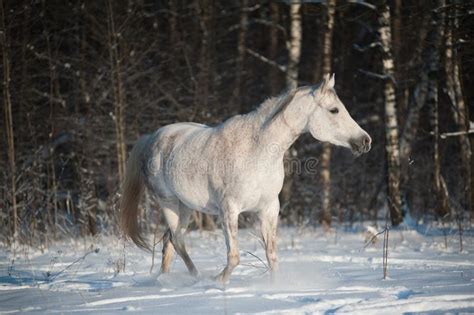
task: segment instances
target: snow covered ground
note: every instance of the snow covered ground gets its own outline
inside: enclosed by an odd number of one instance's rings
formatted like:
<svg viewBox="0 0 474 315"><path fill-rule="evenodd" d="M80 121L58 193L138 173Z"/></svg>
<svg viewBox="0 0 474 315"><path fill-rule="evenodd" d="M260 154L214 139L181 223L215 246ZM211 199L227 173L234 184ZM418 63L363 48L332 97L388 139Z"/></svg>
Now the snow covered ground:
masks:
<svg viewBox="0 0 474 315"><path fill-rule="evenodd" d="M125 249L126 272L115 273L125 248L119 239L107 237L58 243L43 253L27 248L21 249L13 264L11 253L4 248L0 250L0 314L23 313L51 314L58 313L114 314L124 312L159 314L241 314L256 313L275 314L346 313L383 314L414 312L445 313L474 312L474 245L472 232L464 236L465 251L459 253L459 239L456 234L448 235L448 248L440 230L433 229L417 230L394 230L390 231L388 279L382 280L382 236L376 244L364 248L364 237L362 233L339 228L327 235L320 229L306 229L280 228L279 233L280 272L274 282L270 281L264 265L259 259L266 256L253 230L243 230L239 233L241 265L236 268L229 284L224 287L210 279L225 265L225 248L222 232L190 232L187 237L188 249L202 276L197 280L188 275L181 260L175 257L171 274L150 277L151 255L128 245ZM157 253L156 271L162 254Z"/></svg>

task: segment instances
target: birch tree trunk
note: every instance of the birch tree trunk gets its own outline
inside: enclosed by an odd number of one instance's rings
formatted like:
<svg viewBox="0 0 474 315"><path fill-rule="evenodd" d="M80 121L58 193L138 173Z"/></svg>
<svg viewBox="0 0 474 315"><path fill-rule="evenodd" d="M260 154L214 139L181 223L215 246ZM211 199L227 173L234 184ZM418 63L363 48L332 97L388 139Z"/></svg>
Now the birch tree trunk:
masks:
<svg viewBox="0 0 474 315"><path fill-rule="evenodd" d="M432 60L430 60L428 77L429 81L427 100L427 103L430 107L430 122L432 127L433 137L433 155L434 171L433 175L434 179L434 187L436 195L436 210L438 215L442 218L449 213L448 193L445 181L441 174L441 161L439 150L439 122L438 81L440 74L439 68L440 58L439 49L440 51L441 42L444 36L444 12L441 11L437 12L435 8L435 13L432 20L433 28L433 41L434 47ZM436 3L436 8L442 8L446 5L444 0L438 0Z"/></svg>
<svg viewBox="0 0 474 315"><path fill-rule="evenodd" d="M393 54L395 61L396 67L398 68L397 71L397 76L399 73L400 67L398 66L400 62L400 53L402 45L401 44L402 39L401 34L401 12L402 0L395 0L394 3L394 8L393 10L394 12L392 20L393 21L392 25L393 33Z"/></svg>
<svg viewBox="0 0 474 315"><path fill-rule="evenodd" d="M290 5L290 16L291 20L290 33L290 38L287 43L288 55L288 63L286 75L286 85L288 90L296 88L298 84L298 69L301 53L302 32L301 23L301 3L298 1L293 1ZM282 208L286 208L289 203L291 197L293 185L293 176L290 172L289 166L292 153L296 154L296 151L292 148L291 148L285 152L284 156L285 174L285 178L282 190L280 194L280 201Z"/></svg>
<svg viewBox="0 0 474 315"><path fill-rule="evenodd" d="M469 139L466 133L469 129L469 123L467 107L464 101L461 81L458 52L455 46L455 40L453 32L458 28L458 11L454 8L449 11L449 17L446 24L447 26L445 34L445 65L447 92L449 96L454 119L457 125L458 130L465 133L459 134L460 149L461 153L462 183L462 190L461 203L462 207L470 212L472 211L471 194L471 171L471 148Z"/></svg>
<svg viewBox="0 0 474 315"><path fill-rule="evenodd" d="M388 78L385 82L384 92L385 100L386 155L387 161L387 169L388 179L387 185L388 205L390 212L392 225L397 226L403 221L403 217L401 207L400 182L400 162L398 125L395 94L394 73L394 63L392 55L392 38L390 26L390 10L389 6L386 2L382 7L382 12L379 18L380 26L379 30L382 42L384 55L383 56L383 65L384 73Z"/></svg>
<svg viewBox="0 0 474 315"><path fill-rule="evenodd" d="M5 124L7 139L7 148L10 172L11 213L8 215L10 223L11 235L11 243L16 243L18 240L19 229L18 224L17 201L16 196L16 164L15 155L14 132L12 112L12 107L10 91L10 82L11 78L10 73L9 44L8 32L7 32L5 20L5 10L3 0L0 0L0 24L1 29L0 36L3 59L3 93L5 117Z"/></svg>
<svg viewBox="0 0 474 315"><path fill-rule="evenodd" d="M321 212L319 218L320 222L326 229L330 227L332 218L331 207L331 158L332 152L330 143L324 143L320 162L321 166L321 180L322 190L321 199L322 203ZM325 75L332 72L332 43L333 35L336 0L327 0L326 21L326 27L323 40L323 54L322 73ZM322 78L314 78L318 81Z"/></svg>
<svg viewBox="0 0 474 315"><path fill-rule="evenodd" d="M287 89L293 89L297 87L298 83L298 68L300 60L301 52L302 35L301 14L300 10L301 8L301 3L298 1L293 1L290 5L290 15L291 21L290 38L287 44L288 52L288 65L286 75L286 81Z"/></svg>

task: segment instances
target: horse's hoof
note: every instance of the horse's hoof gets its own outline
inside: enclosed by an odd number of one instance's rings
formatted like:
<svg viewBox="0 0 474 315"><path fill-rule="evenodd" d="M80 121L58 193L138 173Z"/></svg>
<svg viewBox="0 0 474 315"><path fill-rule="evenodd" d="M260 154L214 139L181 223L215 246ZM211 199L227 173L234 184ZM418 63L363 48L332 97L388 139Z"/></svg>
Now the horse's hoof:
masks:
<svg viewBox="0 0 474 315"><path fill-rule="evenodd" d="M219 274L214 277L214 281L215 281L220 284L223 285L227 284L229 281L228 277L225 277L223 273L221 273Z"/></svg>

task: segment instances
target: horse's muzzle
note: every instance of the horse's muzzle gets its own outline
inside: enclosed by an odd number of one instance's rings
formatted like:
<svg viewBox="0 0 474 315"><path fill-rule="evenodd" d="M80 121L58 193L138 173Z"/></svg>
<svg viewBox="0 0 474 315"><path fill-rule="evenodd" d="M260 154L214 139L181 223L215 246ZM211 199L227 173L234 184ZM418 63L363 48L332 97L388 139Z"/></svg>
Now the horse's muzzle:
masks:
<svg viewBox="0 0 474 315"><path fill-rule="evenodd" d="M372 141L369 135L363 135L362 137L355 139L351 140L350 143L353 154L358 155L360 155L369 152L371 148L371 143Z"/></svg>

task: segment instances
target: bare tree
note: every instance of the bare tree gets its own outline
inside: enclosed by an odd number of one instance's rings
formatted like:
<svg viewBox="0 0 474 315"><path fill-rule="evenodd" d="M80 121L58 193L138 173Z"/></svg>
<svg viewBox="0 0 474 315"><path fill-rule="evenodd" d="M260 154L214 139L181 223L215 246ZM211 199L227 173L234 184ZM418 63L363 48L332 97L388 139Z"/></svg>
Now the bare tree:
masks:
<svg viewBox="0 0 474 315"><path fill-rule="evenodd" d="M238 47L238 53L236 69L236 75L234 91L234 98L240 108L241 113L244 111L241 92L242 86L242 79L244 71L244 65L246 50L246 39L248 19L248 0L243 0L241 4L240 17L239 24Z"/></svg>
<svg viewBox="0 0 474 315"><path fill-rule="evenodd" d="M56 131L55 125L56 103L59 102L61 103L61 99L57 82L56 68L54 66L53 62L56 58L53 57L51 42L51 34L45 20L43 20L44 35L46 44L46 55L48 63L49 80L48 85L48 94L49 117L48 121L49 123L49 131L48 135L50 144L52 142ZM57 184L55 168L55 159L54 154L50 154L47 163L48 175L47 188L48 201L46 205L47 209L49 222L53 232L53 237L56 238L57 234L58 213L57 208ZM42 2L43 10L45 12L45 3Z"/></svg>
<svg viewBox="0 0 474 315"><path fill-rule="evenodd" d="M212 0L205 0L203 1L197 1L197 8L199 16L199 24L202 36L200 44L198 81L195 93L195 98L196 106L201 107L203 111L209 111L209 87L211 79L211 66L212 50L211 52L212 44L212 28L211 24L213 19L214 9Z"/></svg>
<svg viewBox="0 0 474 315"><path fill-rule="evenodd" d="M322 199L321 197L322 205L321 211L319 218L320 223L327 229L331 224L332 215L331 210L331 159L332 151L330 143L323 143L323 149L320 160L321 170ZM325 28L324 32L323 41L322 73L325 75L332 72L332 45L334 24L334 20L336 9L336 0L328 0L327 4ZM322 78L315 78L316 82Z"/></svg>
<svg viewBox="0 0 474 315"><path fill-rule="evenodd" d="M118 36L115 25L113 4L111 0L107 0L107 13L108 35L108 45L110 60L114 105L114 118L116 138L117 158L119 182L122 182L125 174L126 153L125 134L125 122L124 118L125 100L123 88L122 71L122 58L120 54Z"/></svg>
<svg viewBox="0 0 474 315"><path fill-rule="evenodd" d="M214 1L210 0L205 0L203 1L198 1L199 23L202 34L200 46L199 69L197 88L195 91L195 101L198 103L195 105L201 107L205 112L206 116L210 110L209 105L210 88L213 72L212 68L214 37L214 13L215 15ZM213 218L208 214L202 214L196 211L194 213L195 222L200 229L215 230L215 224ZM241 61L243 67L243 58ZM241 40L245 40L244 36ZM245 34L240 35L245 36Z"/></svg>
<svg viewBox="0 0 474 315"><path fill-rule="evenodd" d="M471 175L471 148L469 139L467 133L469 129L469 121L467 108L465 103L462 89L458 50L455 44L456 39L453 34L455 30L459 28L459 24L458 17L459 13L455 6L450 9L448 18L446 23L445 40L445 66L447 93L451 102L453 115L455 122L460 133L459 137L460 147L462 174L462 203L464 208L471 212L472 211L471 194Z"/></svg>
<svg viewBox="0 0 474 315"><path fill-rule="evenodd" d="M279 22L279 7L277 3L272 2L270 5L271 15L271 24L272 26L270 30L270 39L269 52L270 60L276 60L277 56L279 40L279 35L278 37L279 30L277 26ZM271 82L271 91L273 95L277 94L281 88L278 83L279 83L279 76L281 71L275 67L269 67L269 74Z"/></svg>
<svg viewBox="0 0 474 315"><path fill-rule="evenodd" d="M413 49L408 67L418 67L421 69L417 73L416 83L408 100L406 100L404 95L397 98L403 102L408 102L408 107L406 111L404 124L400 138L401 191L403 196L406 197L411 209L418 209L424 206L423 196L420 191L424 185L423 180L416 176L411 176L419 169L411 167L413 159L413 148L416 143L418 130L420 125L423 121L421 112L426 102L428 92L429 78L429 65L434 56L435 48L431 39L432 35L432 26L430 22L435 13L428 11L422 13L416 35L417 40ZM401 61L399 61L397 70L398 78L404 79L408 74L406 71L401 71ZM418 215L422 212L417 211ZM417 191L417 193L412 192Z"/></svg>
<svg viewBox="0 0 474 315"><path fill-rule="evenodd" d="M379 31L383 47L383 69L386 77L384 90L385 102L385 110L386 150L388 175L387 180L388 200L388 204L390 211L392 224L396 226L401 223L403 219L401 207L400 182L400 165L399 138L397 114L396 106L394 74L394 64L392 52L392 39L390 21L390 10L389 6L386 2L383 6L379 19L380 26Z"/></svg>
<svg viewBox="0 0 474 315"><path fill-rule="evenodd" d="M3 59L3 93L5 117L5 126L7 138L8 150L7 148L10 171L10 181L11 213L9 217L11 233L11 242L13 243L18 241L19 228L18 227L18 216L16 190L16 166L15 153L14 132L14 128L12 112L12 105L10 91L10 85L11 77L10 72L9 41L8 34L5 22L5 9L3 0L0 0L0 17L1 29L0 36Z"/></svg>
<svg viewBox="0 0 474 315"><path fill-rule="evenodd" d="M441 162L439 144L439 111L438 88L438 77L440 73L439 65L440 61L440 55L439 53L441 42L444 36L444 19L445 13L439 9L445 6L445 0L437 0L437 8L432 21L433 25L433 40L434 46L433 57L429 65L427 103L430 107L431 112L430 121L433 131L433 152L434 170L433 172L435 192L437 197L436 210L439 216L443 217L449 213L449 197L447 187L444 179L441 173Z"/></svg>
<svg viewBox="0 0 474 315"><path fill-rule="evenodd" d="M425 104L428 86L428 69L427 64L430 62L425 62L417 78L417 83L415 86L411 97L408 111L400 141L401 168L402 170L402 181L406 180L407 169L410 156L412 152L412 146L416 136L420 120L420 111ZM421 19L419 30L416 34L416 45L413 51L411 60L408 65L412 67L417 63L421 63L424 55L429 56L428 60L432 58L433 47L430 45L423 45L427 40L427 36L430 29L429 23L432 16L432 12L424 12ZM400 72L398 77L401 77Z"/></svg>
<svg viewBox="0 0 474 315"><path fill-rule="evenodd" d="M290 33L290 37L287 43L288 55L288 62L286 74L286 83L287 89L295 89L298 85L298 70L301 54L302 35L301 16L301 4L299 1L295 1L290 4L290 16L291 20ZM286 174L282 190L280 194L281 203L282 207L286 207L288 204L291 197L294 179L289 169L289 163L292 153L296 153L295 149L286 150L284 157L285 163L285 174Z"/></svg>
<svg viewBox="0 0 474 315"><path fill-rule="evenodd" d="M407 104L409 93L409 87L405 84L401 84L406 76L406 73L402 57L402 48L404 47L402 44L403 37L402 36L402 0L395 0L393 3L392 31L393 33L393 56L395 65L395 77L398 83L398 93L396 93L397 105L399 113L405 113L407 109ZM399 125L403 126L406 115L399 115ZM403 172L401 181L403 187Z"/></svg>

